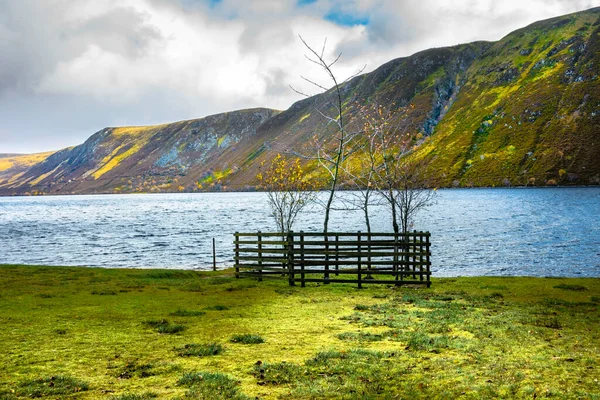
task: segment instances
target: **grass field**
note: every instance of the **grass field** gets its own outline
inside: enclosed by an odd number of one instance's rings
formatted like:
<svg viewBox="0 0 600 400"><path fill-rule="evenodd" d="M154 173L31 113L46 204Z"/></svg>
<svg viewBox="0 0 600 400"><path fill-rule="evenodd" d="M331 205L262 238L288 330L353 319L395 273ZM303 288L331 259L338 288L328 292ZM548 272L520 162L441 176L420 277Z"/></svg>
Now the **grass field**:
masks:
<svg viewBox="0 0 600 400"><path fill-rule="evenodd" d="M360 290L352 285L289 287L285 278L261 281L231 278L231 271L209 272L16 266L0 266L0 398L106 399L333 398L377 399L382 398L600 398L600 279L513 278L488 277L434 279L431 289L370 286Z"/></svg>

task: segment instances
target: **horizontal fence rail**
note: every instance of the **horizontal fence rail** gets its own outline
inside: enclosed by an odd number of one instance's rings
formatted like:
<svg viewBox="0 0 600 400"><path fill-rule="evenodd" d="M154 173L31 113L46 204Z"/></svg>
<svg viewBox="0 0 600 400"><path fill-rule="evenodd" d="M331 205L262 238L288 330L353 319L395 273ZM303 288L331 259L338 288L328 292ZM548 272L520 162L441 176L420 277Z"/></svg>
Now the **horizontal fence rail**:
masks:
<svg viewBox="0 0 600 400"><path fill-rule="evenodd" d="M267 275L288 276L290 286L299 281L304 288L306 282L332 283L330 282L357 283L359 288L368 283L403 285L408 284L420 284L430 286L430 232L384 233L343 232L323 233L290 232L286 233L265 233L264 232L242 233L236 232L234 236L236 277L245 276L256 276L260 280Z"/></svg>

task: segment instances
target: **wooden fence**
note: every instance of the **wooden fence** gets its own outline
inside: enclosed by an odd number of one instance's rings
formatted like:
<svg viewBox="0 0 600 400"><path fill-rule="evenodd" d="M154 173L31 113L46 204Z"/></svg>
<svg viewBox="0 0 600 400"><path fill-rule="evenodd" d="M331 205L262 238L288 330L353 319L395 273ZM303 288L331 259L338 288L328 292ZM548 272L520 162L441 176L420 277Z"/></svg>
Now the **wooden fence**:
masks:
<svg viewBox="0 0 600 400"><path fill-rule="evenodd" d="M259 231L254 233L234 233L236 277L245 276L256 276L260 281L264 275L287 275L291 286L300 281L303 288L306 282L316 282L329 283L333 282L350 283L357 283L359 288L368 283L401 285L406 284L422 284L430 287L430 233L417 231L397 234L391 233L318 233L290 232L286 234L276 233L263 233Z"/></svg>

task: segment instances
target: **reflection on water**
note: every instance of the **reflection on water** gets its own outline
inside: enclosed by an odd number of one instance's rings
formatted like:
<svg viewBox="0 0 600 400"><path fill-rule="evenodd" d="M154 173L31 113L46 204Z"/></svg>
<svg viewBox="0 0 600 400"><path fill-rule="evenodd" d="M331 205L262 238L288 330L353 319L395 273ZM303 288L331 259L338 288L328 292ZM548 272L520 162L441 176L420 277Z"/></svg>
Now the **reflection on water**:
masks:
<svg viewBox="0 0 600 400"><path fill-rule="evenodd" d="M190 268L209 269L212 265L212 238L216 238L218 266L232 266L232 234L236 231L268 231L273 229L264 193L207 193L200 194L105 195L91 196L19 197L0 198L0 263L158 268ZM436 276L483 275L576 276L600 276L600 188L549 188L545 189L463 189L439 190L436 204L418 215L414 228L432 232L433 271ZM330 231L366 230L360 211L335 211L330 222ZM322 231L322 212L316 207L299 217L295 230ZM377 207L373 209L372 224L374 231L391 231L391 224L385 207Z"/></svg>

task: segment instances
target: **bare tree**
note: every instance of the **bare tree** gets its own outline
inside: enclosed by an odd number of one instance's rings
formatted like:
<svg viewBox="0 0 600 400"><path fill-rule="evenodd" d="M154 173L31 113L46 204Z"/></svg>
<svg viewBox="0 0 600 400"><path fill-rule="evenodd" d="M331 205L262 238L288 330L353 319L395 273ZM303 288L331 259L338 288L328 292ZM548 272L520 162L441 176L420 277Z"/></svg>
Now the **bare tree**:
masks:
<svg viewBox="0 0 600 400"><path fill-rule="evenodd" d="M291 231L297 216L305 207L313 202L315 198L314 185L305 180L305 176L304 171L298 159L292 161L278 154L267 167L262 162L260 171L257 177L261 183L261 186L266 190L271 213L279 232L284 236L286 232Z"/></svg>
<svg viewBox="0 0 600 400"><path fill-rule="evenodd" d="M333 99L328 103L334 110L333 115L329 115L326 107L322 110L318 110L319 114L326 120L327 126L333 126L336 132L333 138L328 140L326 135L315 135L313 142L316 154L304 154L297 152L292 153L302 158L316 161L318 165L324 169L329 177L328 194L325 204L324 233L328 233L328 226L332 205L339 182L342 165L353 152L351 144L355 136L347 131L347 125L344 115L344 103L341 89L349 80L361 73L364 68L345 80L340 82L334 73L333 68L340 58L341 53L331 61L325 60L326 38L320 52L315 51L300 35L300 39L309 52L306 58L324 71L328 79L334 86L330 89L315 81L302 76L304 80L321 90ZM307 97L310 96L293 88L296 92Z"/></svg>
<svg viewBox="0 0 600 400"><path fill-rule="evenodd" d="M359 210L363 212L367 232L371 234L370 211L371 205L379 205L381 202L376 199L377 183L377 169L378 159L377 150L378 146L377 135L374 134L374 129L373 122L370 118L370 107L356 103L357 114L354 122L361 126L353 140L353 154L351 160L347 159L343 165L344 173L347 178L347 186L356 189L349 193L350 200L346 201L347 208Z"/></svg>
<svg viewBox="0 0 600 400"><path fill-rule="evenodd" d="M393 227L395 233L408 231L416 214L433 203L436 192L432 189L425 175L425 167L411 157L412 152L422 135L410 130L410 124L403 123L409 110L415 107L413 105L397 108L393 104L387 107L376 104L363 111L365 123L364 133L370 145L365 150L370 153L368 157L373 167L371 177L378 193L390 207Z"/></svg>

